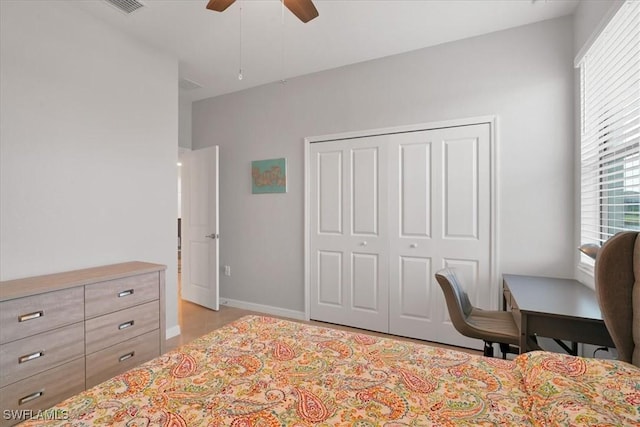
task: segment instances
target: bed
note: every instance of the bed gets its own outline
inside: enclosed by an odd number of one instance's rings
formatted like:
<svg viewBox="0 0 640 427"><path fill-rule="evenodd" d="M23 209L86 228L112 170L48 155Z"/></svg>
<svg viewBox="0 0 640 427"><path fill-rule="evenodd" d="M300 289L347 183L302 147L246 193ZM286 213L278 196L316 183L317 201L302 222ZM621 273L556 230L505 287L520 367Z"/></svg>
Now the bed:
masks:
<svg viewBox="0 0 640 427"><path fill-rule="evenodd" d="M135 426L313 426L384 426L571 425L614 426L640 425L640 369L626 362L582 358L546 352L533 352L520 355L512 361L491 358L409 342L344 331L263 316L247 316L67 400L54 407L57 420L32 419L22 425L29 426L67 425L72 426L104 425Z"/></svg>

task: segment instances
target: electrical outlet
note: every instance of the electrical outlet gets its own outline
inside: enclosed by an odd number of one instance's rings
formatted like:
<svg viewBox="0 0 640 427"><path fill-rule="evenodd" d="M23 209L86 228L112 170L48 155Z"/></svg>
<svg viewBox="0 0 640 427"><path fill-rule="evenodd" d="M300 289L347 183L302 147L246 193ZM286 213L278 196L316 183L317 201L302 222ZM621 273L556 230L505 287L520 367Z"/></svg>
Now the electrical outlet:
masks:
<svg viewBox="0 0 640 427"><path fill-rule="evenodd" d="M231 267L229 265L225 265L224 268L224 275L227 276L231 276Z"/></svg>

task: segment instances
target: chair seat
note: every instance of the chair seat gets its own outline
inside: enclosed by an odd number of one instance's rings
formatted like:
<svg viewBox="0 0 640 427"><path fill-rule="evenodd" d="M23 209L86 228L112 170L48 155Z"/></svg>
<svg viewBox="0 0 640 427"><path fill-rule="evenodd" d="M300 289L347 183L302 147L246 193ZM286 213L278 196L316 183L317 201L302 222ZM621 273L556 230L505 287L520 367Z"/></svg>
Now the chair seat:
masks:
<svg viewBox="0 0 640 427"><path fill-rule="evenodd" d="M513 317L512 313L504 311L490 311L479 309L474 307L466 319L468 324L469 330L468 332L477 334L474 338L484 339L482 340L509 344L519 345L519 331Z"/></svg>

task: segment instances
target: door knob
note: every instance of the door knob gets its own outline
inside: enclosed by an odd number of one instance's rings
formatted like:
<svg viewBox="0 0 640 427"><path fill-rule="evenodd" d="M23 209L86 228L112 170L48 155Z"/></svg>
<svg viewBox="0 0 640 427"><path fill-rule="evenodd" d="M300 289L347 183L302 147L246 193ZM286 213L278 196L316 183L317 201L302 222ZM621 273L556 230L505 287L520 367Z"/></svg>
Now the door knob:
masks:
<svg viewBox="0 0 640 427"><path fill-rule="evenodd" d="M418 244L416 243L414 243L409 246L412 248L417 248L418 246Z"/></svg>
<svg viewBox="0 0 640 427"><path fill-rule="evenodd" d="M212 234L207 235L204 237L212 239L216 239L220 236L217 234L212 233Z"/></svg>
<svg viewBox="0 0 640 427"><path fill-rule="evenodd" d="M363 241L361 244L361 246L367 246L367 241Z"/></svg>

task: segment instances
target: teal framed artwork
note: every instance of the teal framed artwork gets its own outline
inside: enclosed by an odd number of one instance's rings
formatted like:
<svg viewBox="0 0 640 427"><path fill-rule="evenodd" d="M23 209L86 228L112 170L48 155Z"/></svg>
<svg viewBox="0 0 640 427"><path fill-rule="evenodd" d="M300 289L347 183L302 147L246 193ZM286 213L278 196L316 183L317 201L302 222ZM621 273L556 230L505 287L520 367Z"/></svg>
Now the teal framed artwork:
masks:
<svg viewBox="0 0 640 427"><path fill-rule="evenodd" d="M275 193L286 193L287 189L286 168L286 158L279 158L277 159L272 159L252 161L252 194Z"/></svg>

